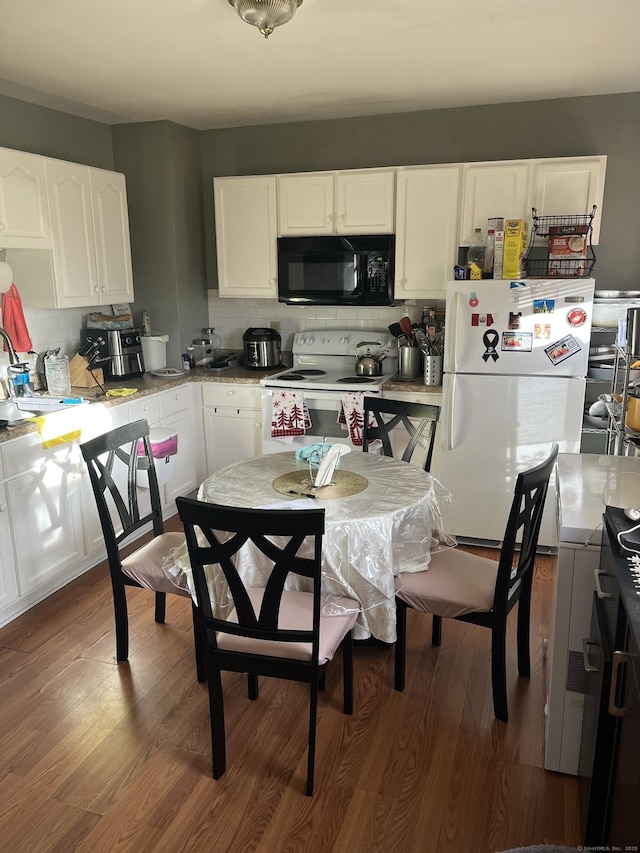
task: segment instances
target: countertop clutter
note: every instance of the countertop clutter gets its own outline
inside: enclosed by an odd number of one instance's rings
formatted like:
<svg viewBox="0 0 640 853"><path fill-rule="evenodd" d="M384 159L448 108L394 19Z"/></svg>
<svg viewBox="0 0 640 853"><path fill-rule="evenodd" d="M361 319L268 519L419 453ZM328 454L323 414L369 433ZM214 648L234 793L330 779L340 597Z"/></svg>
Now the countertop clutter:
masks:
<svg viewBox="0 0 640 853"><path fill-rule="evenodd" d="M81 397L88 402L99 402L107 407L116 406L190 382L211 383L227 383L257 385L264 376L282 370L281 366L264 370L256 370L241 366L215 373L196 367L187 374L175 376L156 377L147 372L143 376L125 383L117 382L104 382L105 391L120 389L124 387L136 389L135 393L127 396L111 397L105 396L99 389L72 387L72 396ZM384 388L393 392L430 393L441 393L441 386L426 386L422 380L404 381L395 376L385 383ZM38 424L25 421L6 429L0 430L0 444L38 430Z"/></svg>

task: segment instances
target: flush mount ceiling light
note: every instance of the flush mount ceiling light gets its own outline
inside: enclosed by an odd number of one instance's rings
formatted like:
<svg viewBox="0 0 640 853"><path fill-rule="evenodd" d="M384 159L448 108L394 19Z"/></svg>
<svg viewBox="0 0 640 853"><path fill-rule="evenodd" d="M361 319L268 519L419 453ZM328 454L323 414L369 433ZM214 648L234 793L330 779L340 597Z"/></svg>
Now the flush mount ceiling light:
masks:
<svg viewBox="0 0 640 853"><path fill-rule="evenodd" d="M267 38L275 28L288 22L293 16L303 0L228 0L242 19L246 22L258 28L261 33Z"/></svg>

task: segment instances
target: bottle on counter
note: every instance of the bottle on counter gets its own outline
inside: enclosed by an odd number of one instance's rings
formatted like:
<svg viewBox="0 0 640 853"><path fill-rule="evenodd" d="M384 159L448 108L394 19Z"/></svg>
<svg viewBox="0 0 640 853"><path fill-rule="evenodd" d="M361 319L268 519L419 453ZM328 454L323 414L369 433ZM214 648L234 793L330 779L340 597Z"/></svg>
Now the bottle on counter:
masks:
<svg viewBox="0 0 640 853"><path fill-rule="evenodd" d="M488 229L485 249L483 271L483 278L490 279L494 278L494 261L495 239L495 231L492 229Z"/></svg>
<svg viewBox="0 0 640 853"><path fill-rule="evenodd" d="M69 360L67 355L59 353L59 349L53 351L49 351L45 357L45 373L47 385L47 392L50 396L61 397L69 397L71 393L71 387L69 365Z"/></svg>
<svg viewBox="0 0 640 853"><path fill-rule="evenodd" d="M470 266L474 262L478 267L482 273L484 266L485 249L486 247L481 228L475 228L474 232L470 238L467 254L467 265Z"/></svg>

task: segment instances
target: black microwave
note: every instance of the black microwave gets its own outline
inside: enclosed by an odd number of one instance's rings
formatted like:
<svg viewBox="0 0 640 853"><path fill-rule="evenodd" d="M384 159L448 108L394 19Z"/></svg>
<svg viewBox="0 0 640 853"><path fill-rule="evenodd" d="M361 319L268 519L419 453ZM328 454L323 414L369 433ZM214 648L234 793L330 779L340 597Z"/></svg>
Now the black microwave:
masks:
<svg viewBox="0 0 640 853"><path fill-rule="evenodd" d="M389 306L393 301L395 235L382 235L282 237L278 239L278 297L280 302L291 304L365 306Z"/></svg>

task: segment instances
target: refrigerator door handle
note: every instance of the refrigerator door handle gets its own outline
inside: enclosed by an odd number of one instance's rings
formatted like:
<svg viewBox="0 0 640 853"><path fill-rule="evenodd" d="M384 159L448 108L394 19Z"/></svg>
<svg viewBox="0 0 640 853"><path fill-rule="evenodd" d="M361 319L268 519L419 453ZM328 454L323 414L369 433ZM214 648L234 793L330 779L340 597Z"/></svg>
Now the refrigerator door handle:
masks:
<svg viewBox="0 0 640 853"><path fill-rule="evenodd" d="M443 368L445 373L456 373L455 360L455 355L458 343L457 340L458 316L460 292L456 290L452 294L450 303L447 307L447 321L448 327L445 336L445 355Z"/></svg>
<svg viewBox="0 0 640 853"><path fill-rule="evenodd" d="M457 381L457 377L453 375L448 376L449 390L449 394L445 396L447 401L446 420L447 427L446 432L446 449L451 452L454 448L453 423L454 400Z"/></svg>

